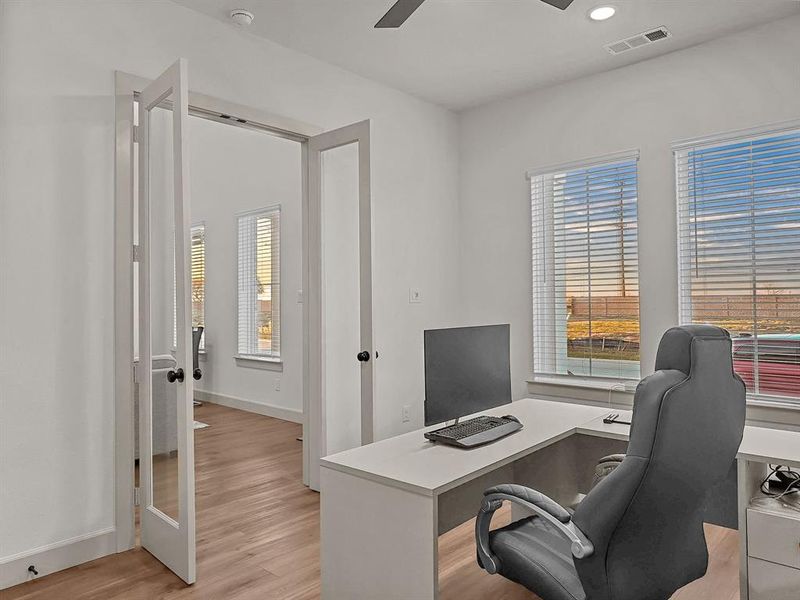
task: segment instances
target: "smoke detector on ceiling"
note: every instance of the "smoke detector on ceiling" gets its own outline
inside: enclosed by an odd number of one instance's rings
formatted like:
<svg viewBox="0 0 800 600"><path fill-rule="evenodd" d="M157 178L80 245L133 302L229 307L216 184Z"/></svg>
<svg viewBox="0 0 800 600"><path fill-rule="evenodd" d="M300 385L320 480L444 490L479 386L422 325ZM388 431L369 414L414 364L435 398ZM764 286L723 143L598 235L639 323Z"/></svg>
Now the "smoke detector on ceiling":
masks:
<svg viewBox="0 0 800 600"><path fill-rule="evenodd" d="M254 14L251 12L244 9L233 9L230 14L230 18L236 25L243 26L249 26L254 19Z"/></svg>
<svg viewBox="0 0 800 600"><path fill-rule="evenodd" d="M646 46L651 44L671 37L671 32L665 27L659 27L622 40L611 43L605 46L605 49L611 54L615 55Z"/></svg>

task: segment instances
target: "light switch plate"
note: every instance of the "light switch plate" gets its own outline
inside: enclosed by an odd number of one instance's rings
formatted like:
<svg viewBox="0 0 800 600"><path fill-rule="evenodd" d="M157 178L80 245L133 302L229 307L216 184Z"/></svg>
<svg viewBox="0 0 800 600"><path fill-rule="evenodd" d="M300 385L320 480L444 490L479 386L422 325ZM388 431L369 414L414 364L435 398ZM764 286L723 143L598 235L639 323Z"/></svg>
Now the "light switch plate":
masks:
<svg viewBox="0 0 800 600"><path fill-rule="evenodd" d="M415 288L411 287L413 288L409 288L409 303L422 303L422 293L420 288Z"/></svg>

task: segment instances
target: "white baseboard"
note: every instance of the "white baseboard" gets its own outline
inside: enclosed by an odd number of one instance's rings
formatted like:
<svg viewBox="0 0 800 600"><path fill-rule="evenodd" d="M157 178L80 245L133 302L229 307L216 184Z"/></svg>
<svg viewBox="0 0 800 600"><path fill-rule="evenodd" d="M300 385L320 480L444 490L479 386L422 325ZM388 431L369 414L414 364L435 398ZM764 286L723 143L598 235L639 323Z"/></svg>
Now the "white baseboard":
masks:
<svg viewBox="0 0 800 600"><path fill-rule="evenodd" d="M93 560L116 552L116 542L115 527L105 529L64 540L5 557L0 558L0 590ZM35 576L28 572L29 565L34 565L39 574Z"/></svg>
<svg viewBox="0 0 800 600"><path fill-rule="evenodd" d="M296 423L302 424L304 420L302 411L295 409L287 408L236 397L200 390L195 390L194 395L196 400L224 406Z"/></svg>

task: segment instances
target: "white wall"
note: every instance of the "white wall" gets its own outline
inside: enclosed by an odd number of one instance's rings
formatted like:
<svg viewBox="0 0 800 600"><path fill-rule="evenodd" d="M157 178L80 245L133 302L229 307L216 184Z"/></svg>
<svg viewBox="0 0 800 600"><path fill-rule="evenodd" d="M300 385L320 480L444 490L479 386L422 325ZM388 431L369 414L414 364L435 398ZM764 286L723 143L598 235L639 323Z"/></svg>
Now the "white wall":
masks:
<svg viewBox="0 0 800 600"><path fill-rule="evenodd" d="M205 223L206 294L205 299L205 334L206 354L201 362L204 377L194 386L199 390L259 404L302 412L302 305L297 303L297 290L302 288L302 212L301 147L299 143L257 132L194 117L190 119L190 168L192 223ZM237 352L237 215L242 212L276 206L281 207L281 367L234 358Z"/></svg>
<svg viewBox="0 0 800 600"><path fill-rule="evenodd" d="M0 233L1 287L0 306L0 483L0 558L113 526L114 403L113 390L113 251L114 69L153 78L180 56L188 58L191 89L328 128L370 118L372 122L375 338L381 357L376 363L376 417L378 438L422 424L422 329L458 322L452 307L458 305L457 228L458 123L452 113L248 34L166 1L5 1L0 6L0 114L2 159ZM421 287L426 301L409 305L408 287ZM402 404L413 406L411 423L400 424Z"/></svg>
<svg viewBox="0 0 800 600"><path fill-rule="evenodd" d="M643 376L653 371L657 343L664 330L678 322L676 223L672 141L800 118L800 17L794 17L642 63L480 107L461 114L461 203L460 224L462 293L469 321L512 323L512 371L514 396L524 396L532 368L530 188L524 174L529 169L636 148L641 150L639 169L639 250L642 362Z"/></svg>

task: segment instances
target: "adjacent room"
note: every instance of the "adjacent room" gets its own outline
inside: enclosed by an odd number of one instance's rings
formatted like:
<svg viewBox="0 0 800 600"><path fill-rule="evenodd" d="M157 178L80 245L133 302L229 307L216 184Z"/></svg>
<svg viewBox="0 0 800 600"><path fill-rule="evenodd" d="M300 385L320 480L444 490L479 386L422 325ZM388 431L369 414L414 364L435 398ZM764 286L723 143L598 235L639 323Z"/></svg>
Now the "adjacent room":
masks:
<svg viewBox="0 0 800 600"><path fill-rule="evenodd" d="M0 597L4 600L212 598L298 600L800 600L800 1L777 0L0 0L0 514Z"/></svg>

